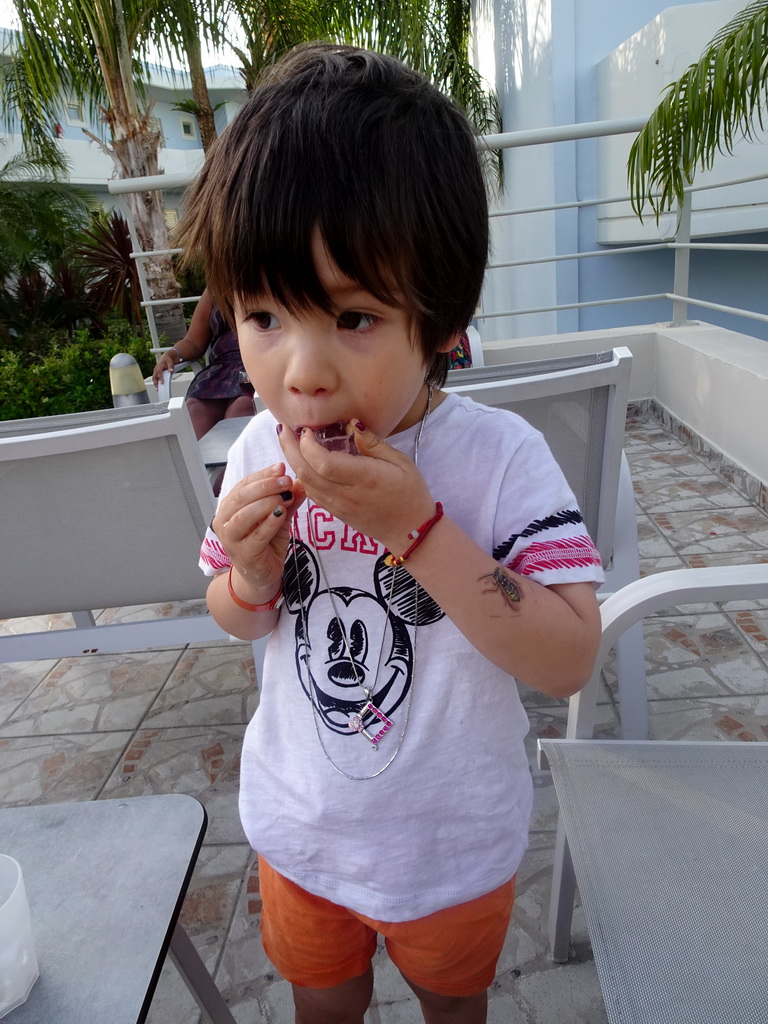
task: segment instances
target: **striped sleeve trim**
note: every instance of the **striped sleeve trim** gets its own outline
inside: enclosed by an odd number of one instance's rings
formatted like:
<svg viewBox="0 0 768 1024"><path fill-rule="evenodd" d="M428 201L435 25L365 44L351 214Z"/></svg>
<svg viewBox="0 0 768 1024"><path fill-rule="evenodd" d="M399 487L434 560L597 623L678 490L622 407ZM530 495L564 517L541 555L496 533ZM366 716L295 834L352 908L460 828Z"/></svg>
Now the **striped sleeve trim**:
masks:
<svg viewBox="0 0 768 1024"><path fill-rule="evenodd" d="M508 564L508 568L517 573L525 576L540 572L595 566L601 567L600 556L588 535L584 534L580 536L531 544Z"/></svg>
<svg viewBox="0 0 768 1024"><path fill-rule="evenodd" d="M493 553L494 560L499 561L507 557L518 540L527 538L544 531L570 525L577 526L583 524L583 519L579 509L565 509L542 519L535 520L531 523L520 533L512 535L495 549Z"/></svg>
<svg viewBox="0 0 768 1024"><path fill-rule="evenodd" d="M216 537L209 530L204 539L201 548L199 561L200 567L207 575L214 575L229 569L232 564L231 560Z"/></svg>

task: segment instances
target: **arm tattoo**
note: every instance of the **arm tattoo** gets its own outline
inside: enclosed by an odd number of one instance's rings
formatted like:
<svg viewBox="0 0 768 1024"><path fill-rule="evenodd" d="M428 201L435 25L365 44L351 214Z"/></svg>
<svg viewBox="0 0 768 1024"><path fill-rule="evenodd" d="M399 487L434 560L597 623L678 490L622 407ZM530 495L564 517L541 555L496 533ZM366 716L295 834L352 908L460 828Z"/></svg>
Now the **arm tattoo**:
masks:
<svg viewBox="0 0 768 1024"><path fill-rule="evenodd" d="M493 573L482 576L479 580L491 580L491 587L483 592L490 593L495 590L500 593L508 605L513 609L517 611L523 596L520 588L510 576L501 568L496 568Z"/></svg>

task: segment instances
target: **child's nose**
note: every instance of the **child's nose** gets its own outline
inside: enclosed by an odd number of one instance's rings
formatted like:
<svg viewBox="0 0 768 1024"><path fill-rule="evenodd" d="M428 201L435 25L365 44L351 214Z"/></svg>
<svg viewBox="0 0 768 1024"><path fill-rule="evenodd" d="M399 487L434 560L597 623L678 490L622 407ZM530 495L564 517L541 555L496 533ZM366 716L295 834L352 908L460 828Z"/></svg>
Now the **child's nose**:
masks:
<svg viewBox="0 0 768 1024"><path fill-rule="evenodd" d="M318 336L299 338L292 347L286 373L286 387L292 391L311 395L332 390L335 374L328 346L324 345Z"/></svg>

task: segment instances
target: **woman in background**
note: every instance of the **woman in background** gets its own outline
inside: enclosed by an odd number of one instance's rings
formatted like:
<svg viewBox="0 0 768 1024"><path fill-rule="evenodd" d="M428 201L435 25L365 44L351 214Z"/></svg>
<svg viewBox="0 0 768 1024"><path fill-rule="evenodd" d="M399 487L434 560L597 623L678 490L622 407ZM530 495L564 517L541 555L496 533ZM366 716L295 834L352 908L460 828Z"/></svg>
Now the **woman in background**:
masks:
<svg viewBox="0 0 768 1024"><path fill-rule="evenodd" d="M153 381L157 387L165 370L173 370L181 361L190 362L200 359L208 352L207 365L193 378L186 395L186 404L198 440L223 418L250 416L254 413L252 397L243 393L241 386L241 373L243 369L237 337L213 302L206 288L195 309L186 336L163 353L153 370Z"/></svg>

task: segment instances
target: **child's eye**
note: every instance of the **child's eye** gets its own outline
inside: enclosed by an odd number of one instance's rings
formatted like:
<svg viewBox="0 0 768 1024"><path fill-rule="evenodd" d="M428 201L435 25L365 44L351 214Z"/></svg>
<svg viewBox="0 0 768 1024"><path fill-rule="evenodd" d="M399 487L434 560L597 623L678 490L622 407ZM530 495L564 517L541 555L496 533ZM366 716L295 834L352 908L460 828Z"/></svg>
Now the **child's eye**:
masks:
<svg viewBox="0 0 768 1024"><path fill-rule="evenodd" d="M337 319L337 325L344 330L359 331L363 331L370 327L379 319L373 315L355 311L348 311L339 315Z"/></svg>
<svg viewBox="0 0 768 1024"><path fill-rule="evenodd" d="M266 311L257 311L248 314L247 321L255 325L260 330L271 330L280 326L279 322L275 315Z"/></svg>

